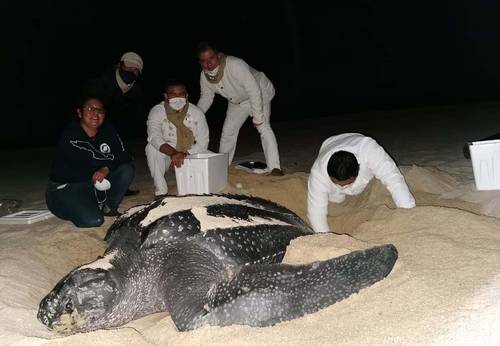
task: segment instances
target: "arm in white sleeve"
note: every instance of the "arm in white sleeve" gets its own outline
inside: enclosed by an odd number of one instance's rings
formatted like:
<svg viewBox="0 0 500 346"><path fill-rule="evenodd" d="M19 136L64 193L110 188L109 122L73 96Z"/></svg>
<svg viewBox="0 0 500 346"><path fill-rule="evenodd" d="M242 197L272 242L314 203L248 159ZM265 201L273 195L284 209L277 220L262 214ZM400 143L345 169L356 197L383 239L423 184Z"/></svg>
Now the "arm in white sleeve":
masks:
<svg viewBox="0 0 500 346"><path fill-rule="evenodd" d="M147 132L148 136L147 141L155 148L159 151L162 144L166 143L163 137L162 132L162 122L166 120L165 112L160 109L161 108L154 106L149 113L147 123Z"/></svg>
<svg viewBox="0 0 500 346"><path fill-rule="evenodd" d="M238 60L240 61L235 62L233 71L237 75L237 79L241 82L248 96L251 108L251 114L254 123L261 123L264 121L263 104L262 92L258 83L254 76L251 72L249 67L244 61Z"/></svg>
<svg viewBox="0 0 500 346"><path fill-rule="evenodd" d="M194 143L192 147L187 151L190 153L200 153L206 151L208 147L209 141L209 128L206 119L205 115L200 111L197 115L196 120L197 118L196 132L194 135L196 143Z"/></svg>
<svg viewBox="0 0 500 346"><path fill-rule="evenodd" d="M328 211L328 191L322 183L315 176L312 172L308 181L308 195L307 202L308 218L311 226L315 232L319 233L330 232L330 230L327 219Z"/></svg>
<svg viewBox="0 0 500 346"><path fill-rule="evenodd" d="M393 160L385 151L384 149L373 140L372 140L367 144L366 153L369 157L369 167L373 172L376 178L382 182L390 192L394 202L398 208L411 208L415 207L415 200L406 183L403 176Z"/></svg>
<svg viewBox="0 0 500 346"><path fill-rule="evenodd" d="M204 113L208 112L207 111L210 107L212 105L215 94L210 88L208 84L209 83L206 78L203 72L202 72L200 76L200 98L197 104L197 105L201 110Z"/></svg>

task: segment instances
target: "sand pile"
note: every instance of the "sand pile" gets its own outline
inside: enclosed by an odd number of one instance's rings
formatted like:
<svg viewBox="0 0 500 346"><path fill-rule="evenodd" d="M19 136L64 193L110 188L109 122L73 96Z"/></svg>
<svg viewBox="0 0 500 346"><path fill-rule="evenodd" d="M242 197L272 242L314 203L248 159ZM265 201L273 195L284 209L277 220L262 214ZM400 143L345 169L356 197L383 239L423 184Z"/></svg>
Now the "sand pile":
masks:
<svg viewBox="0 0 500 346"><path fill-rule="evenodd" d="M466 181L458 174L451 174L435 168L413 166L402 168L419 206L411 210L395 209L389 194L379 182L373 181L361 195L350 197L341 205L330 205L330 224L336 233L300 238L292 242L285 259L289 263L302 263L329 258L376 244L391 243L399 249L399 260L388 278L343 301L313 314L268 328L252 328L244 326L206 327L187 333L178 333L167 313L155 314L130 323L120 329L82 334L61 338L46 329L36 318L38 303L66 273L76 266L93 260L105 250L102 240L110 221L98 229L77 230L69 223L54 219L29 226L0 226L0 344L118 345L123 344L199 345L224 344L253 345L346 344L465 344L472 341L477 344L493 343L498 335L500 268L500 220L488 216L500 216L490 193L478 193L470 181ZM307 173L295 173L280 177L268 177L232 170L226 192L249 194L269 199L286 206L302 217L306 216ZM125 207L144 202L144 194L125 201ZM144 191L150 186L138 186Z"/></svg>

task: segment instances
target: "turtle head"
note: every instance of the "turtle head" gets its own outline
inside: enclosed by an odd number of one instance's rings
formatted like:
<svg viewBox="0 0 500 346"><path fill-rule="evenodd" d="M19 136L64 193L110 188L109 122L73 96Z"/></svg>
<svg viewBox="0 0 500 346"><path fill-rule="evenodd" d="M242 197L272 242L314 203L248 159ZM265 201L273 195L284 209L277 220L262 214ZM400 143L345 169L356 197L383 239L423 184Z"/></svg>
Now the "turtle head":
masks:
<svg viewBox="0 0 500 346"><path fill-rule="evenodd" d="M83 332L114 326L112 312L114 307L120 298L121 290L119 285L110 271L100 268L88 268L88 266L84 266L74 270L64 277L44 299L40 302L37 318L50 329L62 334L70 334L78 332Z"/></svg>

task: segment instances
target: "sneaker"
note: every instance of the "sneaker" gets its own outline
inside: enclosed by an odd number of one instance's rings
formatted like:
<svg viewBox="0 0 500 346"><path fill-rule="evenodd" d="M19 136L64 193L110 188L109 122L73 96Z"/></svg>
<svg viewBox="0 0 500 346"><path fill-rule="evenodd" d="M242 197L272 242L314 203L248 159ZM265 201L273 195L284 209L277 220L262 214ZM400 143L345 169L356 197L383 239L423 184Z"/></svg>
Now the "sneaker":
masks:
<svg viewBox="0 0 500 346"><path fill-rule="evenodd" d="M123 214L119 212L118 209L112 208L110 208L106 207L104 211L104 216L111 217L118 217L122 215Z"/></svg>
<svg viewBox="0 0 500 346"><path fill-rule="evenodd" d="M269 174L271 176L284 176L284 174L282 170L278 168L274 168L274 170L273 168Z"/></svg>

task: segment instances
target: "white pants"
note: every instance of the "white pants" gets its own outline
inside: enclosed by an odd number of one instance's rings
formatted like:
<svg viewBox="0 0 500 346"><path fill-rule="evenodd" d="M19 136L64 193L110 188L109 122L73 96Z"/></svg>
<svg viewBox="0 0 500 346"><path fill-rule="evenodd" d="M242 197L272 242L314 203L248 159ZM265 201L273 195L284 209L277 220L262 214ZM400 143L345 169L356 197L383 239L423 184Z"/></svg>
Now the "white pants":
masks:
<svg viewBox="0 0 500 346"><path fill-rule="evenodd" d="M229 159L229 164L231 164L234 156L238 134L242 126L250 114L251 109L249 101L244 101L243 103L237 104L228 103L228 107L221 135L219 150L220 153L228 153ZM267 166L269 170L276 168L280 169L280 162L277 142L273 131L270 125L271 101L264 100L263 104L264 122L256 128L260 135L264 154L266 160Z"/></svg>
<svg viewBox="0 0 500 346"><path fill-rule="evenodd" d="M168 188L165 176L166 170L170 167L171 160L169 156L162 153L151 145L152 144L147 144L145 151L147 159L148 166L152 177L154 182L155 190L155 195L160 195L168 193Z"/></svg>

